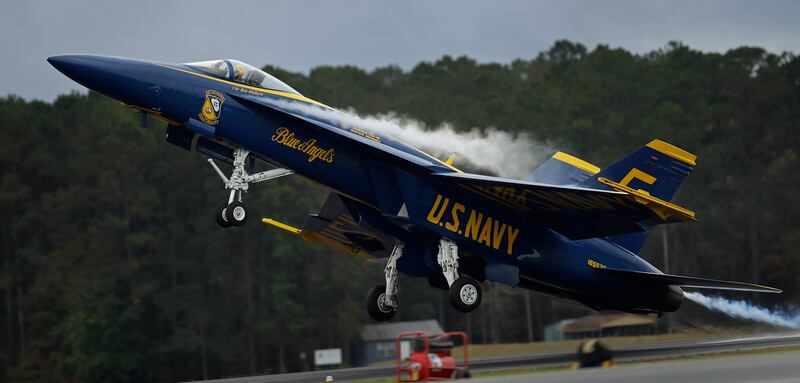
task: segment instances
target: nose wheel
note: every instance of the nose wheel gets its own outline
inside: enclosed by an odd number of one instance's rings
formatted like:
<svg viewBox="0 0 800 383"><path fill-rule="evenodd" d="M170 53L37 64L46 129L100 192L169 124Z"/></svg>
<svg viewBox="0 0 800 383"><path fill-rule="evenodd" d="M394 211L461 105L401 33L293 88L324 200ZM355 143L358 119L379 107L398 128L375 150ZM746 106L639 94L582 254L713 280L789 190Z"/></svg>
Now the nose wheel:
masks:
<svg viewBox="0 0 800 383"><path fill-rule="evenodd" d="M234 201L225 208L225 217L226 221L231 223L234 226L241 226L246 222L248 218L247 211L244 204L238 201Z"/></svg>
<svg viewBox="0 0 800 383"><path fill-rule="evenodd" d="M226 228L232 226L227 220L226 216L225 218L227 203L220 203L215 210L215 220L217 224L221 227Z"/></svg>
<svg viewBox="0 0 800 383"><path fill-rule="evenodd" d="M218 225L225 228L233 226L242 226L248 219L248 213L244 203L237 201L235 201L229 204L223 203L219 204L215 212L215 220Z"/></svg>
<svg viewBox="0 0 800 383"><path fill-rule="evenodd" d="M268 180L292 174L293 171L280 168L253 174L249 174L245 168L246 160L249 154L249 151L239 148L234 150L234 160L232 173L230 177L226 177L225 175L212 159L207 160L222 180L226 189L231 189L227 203L221 203L215 211L215 220L219 226L223 227L240 226L246 223L248 219L248 212L243 202L243 193L248 191L250 184Z"/></svg>

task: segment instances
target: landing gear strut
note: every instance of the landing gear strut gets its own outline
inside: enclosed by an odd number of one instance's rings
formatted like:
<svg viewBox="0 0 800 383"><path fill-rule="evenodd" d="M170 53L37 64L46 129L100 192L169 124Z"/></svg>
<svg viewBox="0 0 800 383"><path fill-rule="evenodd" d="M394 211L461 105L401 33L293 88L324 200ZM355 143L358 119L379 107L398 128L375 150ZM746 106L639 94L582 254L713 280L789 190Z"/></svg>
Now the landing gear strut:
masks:
<svg viewBox="0 0 800 383"><path fill-rule="evenodd" d="M482 298L482 292L479 282L465 274L459 275L458 270L458 247L453 241L445 238L440 240L437 261L441 267L445 278L449 287L449 298L452 305L455 309L461 312L466 313L473 311L479 306Z"/></svg>
<svg viewBox="0 0 800 383"><path fill-rule="evenodd" d="M392 318L398 309L397 293L398 289L398 272L396 264L398 259L403 255L404 245L398 241L395 245L387 261L385 268L385 274L386 284L377 286L371 289L367 297L366 307L369 314L372 318L378 321L386 321Z"/></svg>
<svg viewBox="0 0 800 383"><path fill-rule="evenodd" d="M216 164L212 158L207 160L222 180L226 189L231 189L227 203L221 203L217 208L215 212L215 220L221 227L239 226L243 225L248 219L248 215L247 210L243 202L242 194L249 189L249 184L268 180L292 174L291 170L279 168L250 175L245 169L245 163L250 151L244 149L238 148L234 150L234 160L232 173L230 177L226 177L219 167Z"/></svg>

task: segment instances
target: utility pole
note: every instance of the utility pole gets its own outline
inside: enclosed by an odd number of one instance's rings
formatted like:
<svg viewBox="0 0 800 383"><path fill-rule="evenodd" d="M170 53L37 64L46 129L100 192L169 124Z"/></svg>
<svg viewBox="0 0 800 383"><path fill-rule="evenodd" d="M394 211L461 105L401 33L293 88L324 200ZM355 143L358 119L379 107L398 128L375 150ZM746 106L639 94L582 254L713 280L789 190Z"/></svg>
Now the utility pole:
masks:
<svg viewBox="0 0 800 383"><path fill-rule="evenodd" d="M525 290L524 293L525 306L526 320L527 328L528 342L533 342L534 338L533 331L531 309L530 297L529 290Z"/></svg>
<svg viewBox="0 0 800 383"><path fill-rule="evenodd" d="M668 237L668 233L667 226L663 225L662 245L663 253L663 269L664 267L663 273L668 274L669 272L669 268Z"/></svg>

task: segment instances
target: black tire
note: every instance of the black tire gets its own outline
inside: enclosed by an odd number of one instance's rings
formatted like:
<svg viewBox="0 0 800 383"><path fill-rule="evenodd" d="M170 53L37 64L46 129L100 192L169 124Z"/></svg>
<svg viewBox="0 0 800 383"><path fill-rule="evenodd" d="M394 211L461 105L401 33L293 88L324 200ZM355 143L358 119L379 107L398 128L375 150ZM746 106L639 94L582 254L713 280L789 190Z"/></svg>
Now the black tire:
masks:
<svg viewBox="0 0 800 383"><path fill-rule="evenodd" d="M387 321L393 317L396 312L396 308L386 308L379 303L379 299L385 294L386 288L383 284L372 288L367 296L366 307L367 311L371 317L377 321L381 321L382 322Z"/></svg>
<svg viewBox="0 0 800 383"><path fill-rule="evenodd" d="M235 201L225 207L225 220L233 226L240 226L246 223L249 217L249 215L245 206L242 202Z"/></svg>
<svg viewBox="0 0 800 383"><path fill-rule="evenodd" d="M452 379L466 379L471 378L471 374L470 374L469 370L465 369L458 369L460 370L456 370L453 374Z"/></svg>
<svg viewBox="0 0 800 383"><path fill-rule="evenodd" d="M465 313L471 312L479 306L482 299L482 293L480 283L476 280L466 275L462 274L450 287L449 294L450 301L453 307L458 311Z"/></svg>
<svg viewBox="0 0 800 383"><path fill-rule="evenodd" d="M225 219L225 211L227 204L223 202L219 204L215 210L215 220L216 222L220 227L227 228L231 226Z"/></svg>

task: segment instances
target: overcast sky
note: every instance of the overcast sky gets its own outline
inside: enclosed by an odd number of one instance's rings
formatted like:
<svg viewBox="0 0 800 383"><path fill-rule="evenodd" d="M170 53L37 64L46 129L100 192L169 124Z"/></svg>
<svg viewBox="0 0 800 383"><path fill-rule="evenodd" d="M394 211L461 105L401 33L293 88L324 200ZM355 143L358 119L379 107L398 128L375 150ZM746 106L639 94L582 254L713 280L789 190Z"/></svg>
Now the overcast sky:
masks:
<svg viewBox="0 0 800 383"><path fill-rule="evenodd" d="M315 66L351 64L368 69L393 64L409 69L418 62L435 60L443 55L467 55L483 62L509 62L516 58L529 59L552 45L555 40L565 38L593 47L600 43L641 53L663 47L669 40L679 40L696 49L721 52L743 45L757 45L775 52L787 51L800 52L800 1L432 1L237 1L233 0L153 1L2 0L0 4L0 96L12 93L28 98L51 100L59 94L82 88L50 67L45 60L50 55L70 53L95 53L172 62L185 62L231 57L259 66L269 63L297 71L307 71Z"/></svg>

